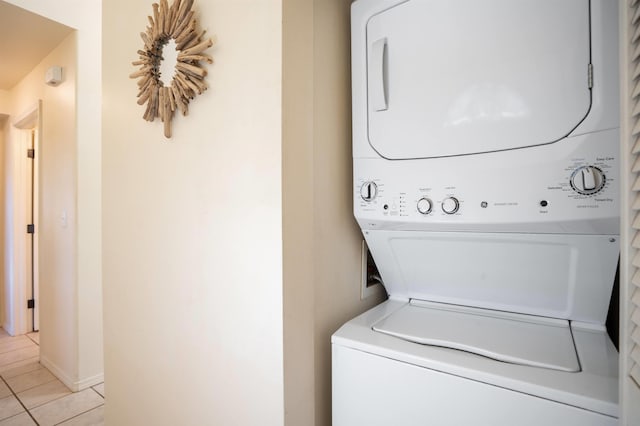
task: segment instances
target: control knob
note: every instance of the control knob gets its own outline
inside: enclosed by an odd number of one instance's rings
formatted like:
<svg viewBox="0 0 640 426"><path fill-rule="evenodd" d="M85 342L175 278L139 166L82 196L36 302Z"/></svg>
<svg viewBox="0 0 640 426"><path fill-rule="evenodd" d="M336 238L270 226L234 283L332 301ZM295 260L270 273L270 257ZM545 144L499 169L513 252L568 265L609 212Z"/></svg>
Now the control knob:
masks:
<svg viewBox="0 0 640 426"><path fill-rule="evenodd" d="M417 201L417 208L418 212L424 215L431 213L433 207L432 202L429 198L424 197Z"/></svg>
<svg viewBox="0 0 640 426"><path fill-rule="evenodd" d="M457 198L453 197L447 197L449 198L445 198L442 202L442 210L447 214L452 214L456 213L459 209L459 202Z"/></svg>
<svg viewBox="0 0 640 426"><path fill-rule="evenodd" d="M582 166L575 170L570 177L570 183L573 190L578 193L584 195L589 195L597 193L605 186L606 178L602 170L594 166Z"/></svg>
<svg viewBox="0 0 640 426"><path fill-rule="evenodd" d="M377 195L377 186L375 182L371 181L367 181L361 186L360 193L361 197L364 201L369 202L375 199Z"/></svg>

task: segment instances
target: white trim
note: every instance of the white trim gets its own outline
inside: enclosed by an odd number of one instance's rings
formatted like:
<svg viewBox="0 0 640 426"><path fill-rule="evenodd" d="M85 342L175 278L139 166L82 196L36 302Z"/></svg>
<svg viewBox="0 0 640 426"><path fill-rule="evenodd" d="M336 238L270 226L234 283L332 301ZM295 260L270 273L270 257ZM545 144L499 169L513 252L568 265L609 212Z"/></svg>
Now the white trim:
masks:
<svg viewBox="0 0 640 426"><path fill-rule="evenodd" d="M11 323L6 321L5 321L2 327L9 335L14 336L16 335L13 327Z"/></svg>
<svg viewBox="0 0 640 426"><path fill-rule="evenodd" d="M26 245L27 241L26 226L26 187L27 159L26 155L27 141L27 136L24 130L14 130L8 143L12 145L11 152L13 165L12 172L12 217L8 225L11 229L11 240L6 240L9 244L6 248L11 254L9 280L5 285L5 296L11 305L10 309L5 313L7 322L14 335L20 335L28 332L27 326L26 259Z"/></svg>
<svg viewBox="0 0 640 426"><path fill-rule="evenodd" d="M96 385L104 382L104 375L105 374L102 373L95 375L78 381L76 386L77 386L78 391L83 390Z"/></svg>
<svg viewBox="0 0 640 426"><path fill-rule="evenodd" d="M39 121L40 112L42 109L42 100L39 99L26 111L14 120L13 126L19 129L31 129L39 126Z"/></svg>
<svg viewBox="0 0 640 426"><path fill-rule="evenodd" d="M630 337L634 327L631 318L633 307L631 299L635 287L632 283L634 273L637 268L633 265L633 259L638 251L633 247L633 238L637 234L633 226L633 222L639 213L634 210L633 204L638 194L633 187L637 174L633 172L634 161L639 156L632 151L636 139L632 135L634 123L638 120L632 116L632 104L639 101L631 98L633 87L631 72L633 65L631 55L631 36L634 26L631 22L631 8L638 10L638 2L633 0L629 2L621 2L619 14L620 32L620 52L621 146L620 152L621 162L620 176L621 190L621 221L620 294L620 358L619 367L620 425L625 426L637 425L640 420L640 389L629 376L632 365L630 354L633 347L633 343Z"/></svg>
<svg viewBox="0 0 640 426"><path fill-rule="evenodd" d="M46 368L73 392L78 392L101 383L104 382L104 375L103 373L79 380L70 377L64 370L42 355L40 357L40 363Z"/></svg>
<svg viewBox="0 0 640 426"><path fill-rule="evenodd" d="M13 147L14 166L13 175L14 187L13 200L13 233L12 246L7 248L13 251L13 274L10 285L11 289L5 288L5 295L13 304L13 308L5 314L7 332L13 335L22 334L32 331L29 326L31 322L27 306L27 301L31 292L27 282L27 262L26 251L28 234L26 234L27 215L26 206L30 190L26 184L29 159L26 155L26 150L30 144L31 130L35 128L37 136L35 142L34 149L39 150L38 140L42 134L42 100L38 99L32 106L19 116L12 124L14 128L9 143L17 145ZM36 233L34 237L34 284L38 289L39 275L38 258L37 253L39 236L37 224L39 200L38 192L39 162L34 159L34 191L36 196L34 200L34 216L33 221L36 226ZM35 308L38 310L39 302Z"/></svg>

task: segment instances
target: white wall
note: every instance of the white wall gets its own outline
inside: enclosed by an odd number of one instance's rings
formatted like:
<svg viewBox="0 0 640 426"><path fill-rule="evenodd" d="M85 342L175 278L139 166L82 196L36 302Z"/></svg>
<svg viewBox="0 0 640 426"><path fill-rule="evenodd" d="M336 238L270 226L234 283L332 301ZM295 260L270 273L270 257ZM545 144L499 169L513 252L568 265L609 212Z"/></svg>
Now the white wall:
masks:
<svg viewBox="0 0 640 426"><path fill-rule="evenodd" d="M103 118L103 254L107 404L105 417L110 425L281 425L283 421L282 304L281 109L281 0L196 1L201 26L218 37L218 45L212 50L216 63L208 67L210 89L191 103L189 116L174 119L172 140L165 140L161 123L143 121L144 108L136 104L137 84L127 76L135 70L131 64L142 45L139 35L152 11L150 1L112 0L104 3Z"/></svg>
<svg viewBox="0 0 640 426"><path fill-rule="evenodd" d="M0 90L0 180L0 199L5 201L5 187L6 183L5 174L6 167L5 162L5 133L7 132L8 112L10 108L10 93L5 90ZM6 202L0 208L0 241L3 243L0 243L0 324L5 324L5 302L4 298L5 278L5 246L6 236L4 231L5 227L5 216Z"/></svg>
<svg viewBox="0 0 640 426"><path fill-rule="evenodd" d="M76 241L76 175L75 171L76 149L75 117L76 105L76 34L72 33L33 70L12 89L12 105L15 119L33 108L39 99L43 101L42 124L42 138L39 148L38 157L40 168L39 221L36 237L39 241L40 307L41 339L41 361L57 374L66 383L73 384L77 379L77 333L74 307L77 302L75 265L77 248ZM55 88L44 84L43 76L47 69L55 64L64 68L64 81ZM63 211L67 212L69 223L64 229L60 224L60 216ZM18 162L25 162L23 149L18 153ZM10 129L14 139L21 136L18 130ZM23 223L19 229L24 229Z"/></svg>
<svg viewBox="0 0 640 426"><path fill-rule="evenodd" d="M5 324L5 298L4 294L5 282L5 218L6 201L0 208L0 296L0 324ZM3 102L4 93L8 98L8 93L0 90L0 200L5 200L5 171L6 167L5 162L5 136L7 125L8 115L1 112L9 109Z"/></svg>
<svg viewBox="0 0 640 426"><path fill-rule="evenodd" d="M74 307L76 303L76 229L75 225L76 209L76 179L75 170L76 148L75 120L76 102L76 35L72 33L38 65L11 90L11 123L9 128L8 153L13 160L13 199L26 190L25 160L26 146L22 140L27 135L13 126L14 122L37 105L38 100L43 100L42 137L38 157L40 168L40 220L36 235L39 241L41 286L40 293L41 343L41 360L67 383L71 384L77 380L77 333ZM11 245L15 264L24 264L23 253L27 249L23 238L27 215L23 206L14 205L12 224L14 232L8 240ZM12 307L17 310L26 305L24 271L13 270L7 283L8 292L12 297ZM43 79L46 69L54 64L64 67L65 82L54 88L45 85ZM17 333L26 333L26 318L14 314L19 322L11 327ZM68 212L69 224L65 229L60 226L59 218L62 211Z"/></svg>
<svg viewBox="0 0 640 426"><path fill-rule="evenodd" d="M75 146L75 158L70 172L75 175L75 217L71 217L69 227L75 229L75 251L72 255L72 267L75 280L71 285L70 298L64 299L63 311L67 312L72 321L65 330L59 329L49 334L43 332L42 354L47 358L47 347L53 347L59 339L56 334L74 333L75 337L72 346L49 356L56 365L70 366L57 373L65 376L67 384L75 389L85 387L102 380L103 364L102 331L101 234L101 72L101 0L58 0L52 3L39 0L7 0L8 2L76 29L77 69L76 81L77 89L75 102L77 107L74 116L77 125L74 132Z"/></svg>

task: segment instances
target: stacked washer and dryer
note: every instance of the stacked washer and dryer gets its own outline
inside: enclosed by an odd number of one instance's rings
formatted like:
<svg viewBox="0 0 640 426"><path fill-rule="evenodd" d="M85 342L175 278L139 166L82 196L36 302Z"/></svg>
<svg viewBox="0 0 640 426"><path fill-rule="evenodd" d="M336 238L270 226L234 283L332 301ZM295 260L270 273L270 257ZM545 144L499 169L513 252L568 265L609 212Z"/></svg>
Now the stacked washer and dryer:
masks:
<svg viewBox="0 0 640 426"><path fill-rule="evenodd" d="M333 426L481 425L617 425L618 412L618 354L604 327L619 257L618 81L617 2L610 0L357 0L352 6L352 44L354 213L380 272L390 299L344 325L333 336Z"/></svg>

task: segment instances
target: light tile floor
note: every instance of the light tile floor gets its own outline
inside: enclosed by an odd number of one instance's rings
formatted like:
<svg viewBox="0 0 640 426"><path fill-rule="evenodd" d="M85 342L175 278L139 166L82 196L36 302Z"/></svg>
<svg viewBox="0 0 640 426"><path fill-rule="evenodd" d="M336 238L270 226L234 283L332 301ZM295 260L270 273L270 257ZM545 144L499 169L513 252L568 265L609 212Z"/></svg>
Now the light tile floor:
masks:
<svg viewBox="0 0 640 426"><path fill-rule="evenodd" d="M39 363L39 333L33 333L23 336L12 337L0 328L0 426L31 426L35 425L48 426L81 426L104 425L104 383L73 394L68 388Z"/></svg>

